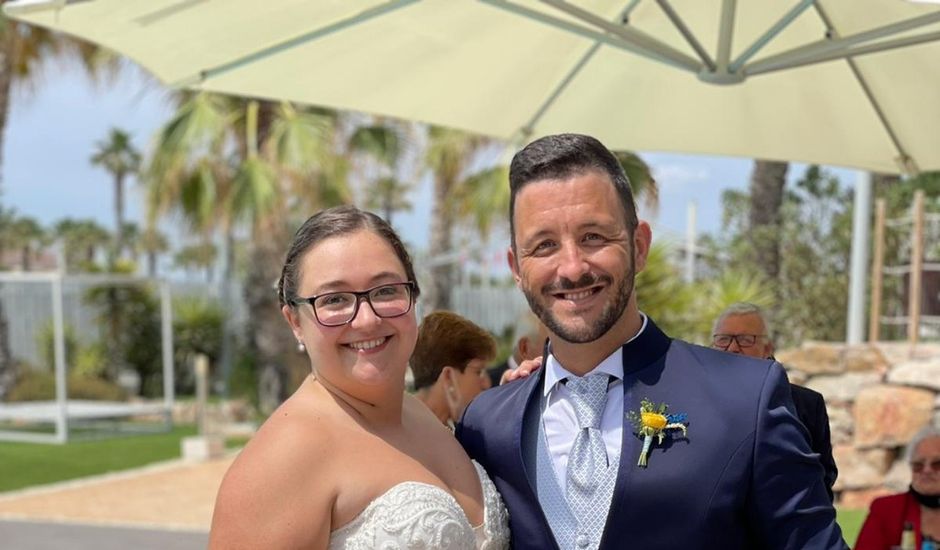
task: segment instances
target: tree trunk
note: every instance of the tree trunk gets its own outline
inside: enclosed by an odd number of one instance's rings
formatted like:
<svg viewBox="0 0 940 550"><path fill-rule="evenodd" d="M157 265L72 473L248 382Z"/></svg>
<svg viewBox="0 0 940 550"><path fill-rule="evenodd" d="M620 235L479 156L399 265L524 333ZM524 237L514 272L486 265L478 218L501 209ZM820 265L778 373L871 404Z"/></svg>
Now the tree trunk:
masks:
<svg viewBox="0 0 940 550"><path fill-rule="evenodd" d="M225 245L221 286L221 294L224 313L223 321L221 346L219 362L223 396L228 398L230 391L230 380L233 368L233 364L235 340L233 310L232 303L236 298L232 291L232 285L234 278L234 229L230 226L225 229Z"/></svg>
<svg viewBox="0 0 940 550"><path fill-rule="evenodd" d="M259 376L268 369L275 369L290 386L309 371L309 363L305 363L307 368L305 373L293 368L297 361L292 361L290 352L296 348L292 333L281 315L275 289L280 272L289 238L285 231L271 232L264 235L258 232L251 245L248 273L245 279L243 291L246 308L250 313L247 317L245 341L249 344L249 351L255 359L256 372ZM262 396L267 401L281 402L286 395ZM286 387L278 391L286 391Z"/></svg>
<svg viewBox="0 0 940 550"><path fill-rule="evenodd" d="M115 234L115 253L114 251L115 260L121 256L124 243L124 184L123 186L125 174L122 172L115 173L115 205L114 203L116 225Z"/></svg>
<svg viewBox="0 0 940 550"><path fill-rule="evenodd" d="M157 271L156 267L157 263L157 255L154 251L147 252L147 269L149 277L154 278L157 276Z"/></svg>
<svg viewBox="0 0 940 550"><path fill-rule="evenodd" d="M432 265L430 270L432 278L428 302L431 310L445 310L450 309L454 275L453 262L444 256L452 253L452 234L454 223L453 206L450 199L453 182L438 175L434 183L434 202L432 212L430 252Z"/></svg>
<svg viewBox="0 0 940 550"><path fill-rule="evenodd" d="M5 134L9 105L9 97L13 76L11 58L12 53L15 27L13 22L5 18L0 25L6 25L7 29L1 34L0 45L0 174L2 174L2 169ZM15 374L13 370L13 361L9 340L8 325L3 304L0 300L0 400L3 400L15 382ZM2 180L0 180L0 193L2 193Z"/></svg>
<svg viewBox="0 0 940 550"><path fill-rule="evenodd" d="M749 216L750 236L756 262L773 288L778 288L774 283L777 279L780 269L780 244L779 239L781 220L781 208L783 201L783 194L789 163L772 161L755 160L754 166L750 181L750 211Z"/></svg>
<svg viewBox="0 0 940 550"><path fill-rule="evenodd" d="M21 267L23 271L28 272L31 270L31 247L27 245L22 247L21 252Z"/></svg>

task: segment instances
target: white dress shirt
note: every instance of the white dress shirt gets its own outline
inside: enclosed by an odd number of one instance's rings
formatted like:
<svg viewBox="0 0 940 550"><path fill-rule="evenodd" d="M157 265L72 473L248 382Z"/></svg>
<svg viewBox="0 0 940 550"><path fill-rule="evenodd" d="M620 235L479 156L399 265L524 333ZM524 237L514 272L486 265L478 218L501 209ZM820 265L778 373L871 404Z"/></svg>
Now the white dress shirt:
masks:
<svg viewBox="0 0 940 550"><path fill-rule="evenodd" d="M549 354L545 369L545 380L543 391L545 406L542 417L549 451L559 485L563 490L567 485L567 460L578 431L577 418L571 400L571 392L564 384L565 379L576 376L564 368L553 355ZM608 386L607 398L600 425L608 457L619 457L624 423L622 345L589 373L606 373L614 379ZM641 313L642 321L640 330L626 342L632 341L642 333L647 324L647 317Z"/></svg>

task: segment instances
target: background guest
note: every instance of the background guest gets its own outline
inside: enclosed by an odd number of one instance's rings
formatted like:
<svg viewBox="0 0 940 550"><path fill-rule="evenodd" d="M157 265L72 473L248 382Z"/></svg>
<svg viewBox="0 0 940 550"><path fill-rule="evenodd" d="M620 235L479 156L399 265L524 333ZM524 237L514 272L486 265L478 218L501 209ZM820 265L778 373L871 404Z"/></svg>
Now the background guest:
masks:
<svg viewBox="0 0 940 550"><path fill-rule="evenodd" d="M855 545L855 550L887 550L900 547L904 524L910 524L914 530L915 548L920 549L925 536L940 541L940 429L931 425L914 436L907 449L907 456L911 469L911 484L908 491L875 499L872 503Z"/></svg>
<svg viewBox="0 0 940 550"><path fill-rule="evenodd" d="M437 311L428 315L421 323L417 341L411 360L411 366L417 398L426 404L444 424L451 426L459 419L468 403L482 391L491 386L486 367L496 356L496 341L488 332L462 316L448 311Z"/></svg>
<svg viewBox="0 0 940 550"><path fill-rule="evenodd" d="M712 347L733 353L761 359L773 359L774 347L768 322L760 307L752 303L738 302L728 307L720 314L713 327ZM823 396L814 390L790 383L791 394L799 419L808 430L810 447L819 456L824 469L824 478L830 501L834 498L832 488L837 478L838 470L833 457L828 414Z"/></svg>

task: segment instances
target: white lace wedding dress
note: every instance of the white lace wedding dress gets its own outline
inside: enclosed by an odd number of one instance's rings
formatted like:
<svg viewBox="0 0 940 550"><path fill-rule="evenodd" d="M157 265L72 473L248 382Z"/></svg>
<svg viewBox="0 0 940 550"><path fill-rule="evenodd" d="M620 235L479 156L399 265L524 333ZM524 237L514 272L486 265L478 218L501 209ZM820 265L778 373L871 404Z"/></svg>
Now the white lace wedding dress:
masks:
<svg viewBox="0 0 940 550"><path fill-rule="evenodd" d="M331 533L329 550L500 550L509 548L508 512L493 483L480 465L474 462L482 486L484 505L484 520L482 526L472 527L462 509L452 495L436 486L418 482L399 483L374 500L351 522Z"/></svg>

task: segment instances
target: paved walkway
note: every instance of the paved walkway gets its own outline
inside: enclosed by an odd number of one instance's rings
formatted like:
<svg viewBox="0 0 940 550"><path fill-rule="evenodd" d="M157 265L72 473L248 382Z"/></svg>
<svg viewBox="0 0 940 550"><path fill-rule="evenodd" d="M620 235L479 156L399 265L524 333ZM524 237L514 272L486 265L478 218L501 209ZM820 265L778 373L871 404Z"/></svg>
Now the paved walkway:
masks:
<svg viewBox="0 0 940 550"><path fill-rule="evenodd" d="M80 524L146 530L177 531L181 534L198 535L203 548L210 525L215 496L224 474L234 457L197 464L173 461L133 470L20 491L0 493L0 540L7 540L5 535L30 530L30 526L50 523L70 525ZM50 539L70 531L67 527L47 531ZM150 548L133 543L122 547ZM24 544L13 548L41 548ZM87 531L96 537L107 532ZM122 529L109 529L119 536ZM94 548L111 548L100 544ZM59 547L77 547L68 545Z"/></svg>
<svg viewBox="0 0 940 550"><path fill-rule="evenodd" d="M95 526L72 524L0 520L0 547L13 550L59 550L63 549L76 550L204 550L208 544L208 534L166 530Z"/></svg>

